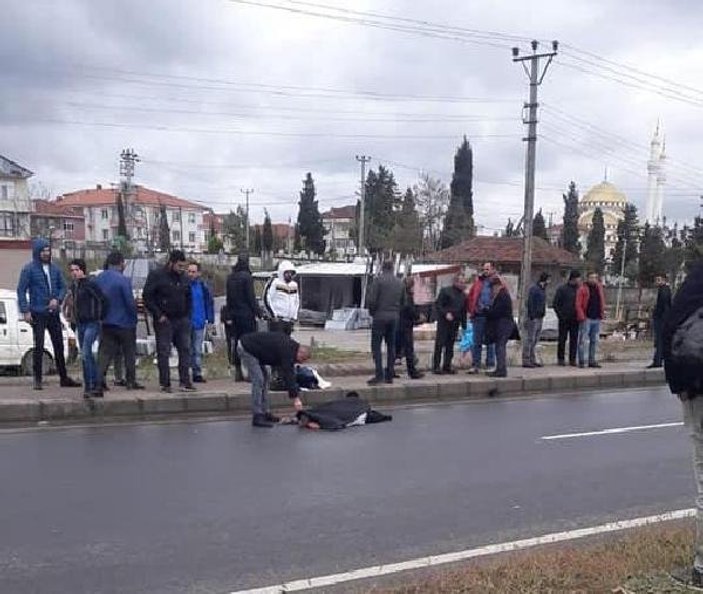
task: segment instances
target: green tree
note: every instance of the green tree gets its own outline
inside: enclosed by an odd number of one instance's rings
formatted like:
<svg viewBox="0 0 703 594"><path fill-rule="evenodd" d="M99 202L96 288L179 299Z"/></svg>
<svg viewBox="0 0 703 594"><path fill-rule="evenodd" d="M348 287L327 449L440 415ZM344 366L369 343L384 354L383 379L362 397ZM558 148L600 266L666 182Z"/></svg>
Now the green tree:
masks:
<svg viewBox="0 0 703 594"><path fill-rule="evenodd" d="M160 249L164 252L169 252L171 248L170 231L168 220L166 206L163 204L159 204L159 240L158 244Z"/></svg>
<svg viewBox="0 0 703 594"><path fill-rule="evenodd" d="M599 206L594 211L592 222L592 226L587 238L587 249L585 257L589 270L593 270L599 274L603 274L605 262L605 229L603 213Z"/></svg>
<svg viewBox="0 0 703 594"><path fill-rule="evenodd" d="M533 220L533 236L549 241L547 233L546 223L542 213L542 210L540 209L535 216Z"/></svg>
<svg viewBox="0 0 703 594"><path fill-rule="evenodd" d="M678 225L675 224L673 229L670 230L667 236L667 246L664 257L665 267L665 271L672 286L675 286L677 280L684 266L685 260L685 231L680 233L678 229Z"/></svg>
<svg viewBox="0 0 703 594"><path fill-rule="evenodd" d="M117 192L116 203L118 219L118 224L117 233L118 237L122 237L126 240L130 239L129 238L126 222L125 207L123 197L123 191L121 190Z"/></svg>
<svg viewBox="0 0 703 594"><path fill-rule="evenodd" d="M325 232L318 206L314 181L309 171L303 181L303 189L300 193L299 209L297 221L297 229L303 248L310 254L322 255L325 251Z"/></svg>
<svg viewBox="0 0 703 594"><path fill-rule="evenodd" d="M257 225L253 229L253 249L255 254L261 254L263 249L263 245L261 227Z"/></svg>
<svg viewBox="0 0 703 594"><path fill-rule="evenodd" d="M569 186L568 193L563 195L564 207L562 239L562 245L565 250L580 256L581 250L579 239L578 221L579 217L578 208L579 197L575 182L572 181Z"/></svg>
<svg viewBox="0 0 703 594"><path fill-rule="evenodd" d="M688 268L695 263L700 262L703 258L703 217L697 216L695 218L693 227L687 230L685 241L685 263Z"/></svg>
<svg viewBox="0 0 703 594"><path fill-rule="evenodd" d="M407 188L406 192L403 198L401 208L396 218L396 222L392 234L392 249L397 252L404 255L415 255L420 253L422 248L422 228L419 215L416 208L415 196L411 188Z"/></svg>
<svg viewBox="0 0 703 594"><path fill-rule="evenodd" d="M274 241L271 218L267 210L265 208L264 213L265 213L263 227L262 236L263 248L266 253L271 253L273 249L274 245Z"/></svg>
<svg viewBox="0 0 703 594"><path fill-rule="evenodd" d="M639 242L638 238L639 228L637 209L635 205L628 203L625 207L624 216L623 220L619 221L617 228L617 242L613 254L611 273L619 276L622 269L623 250L626 239L627 245L625 252L625 276L631 280L637 279L638 273L637 262Z"/></svg>
<svg viewBox="0 0 703 594"><path fill-rule="evenodd" d="M400 207L401 200L393 173L381 165L376 173L374 170L369 171L366 182L365 195L365 238L366 248L372 253L376 254L392 248L392 232L395 225L395 218Z"/></svg>
<svg viewBox="0 0 703 594"><path fill-rule="evenodd" d="M450 199L441 239L441 247L445 248L473 237L475 233L473 215L474 214L472 185L473 181L473 159L472 148L465 135L463 141L457 150L454 157L454 170L450 187Z"/></svg>
<svg viewBox="0 0 703 594"><path fill-rule="evenodd" d="M665 254L666 246L663 237L663 233L661 228L657 226L651 226L647 222L643 229L640 245L639 260L639 270L638 279L640 287L650 287L654 286L654 280L657 275L666 271L666 263Z"/></svg>
<svg viewBox="0 0 703 594"><path fill-rule="evenodd" d="M503 236L506 237L514 237L518 235L518 232L515 227L514 223L513 223L511 218L509 218L504 231Z"/></svg>
<svg viewBox="0 0 703 594"><path fill-rule="evenodd" d="M247 220L245 210L240 204L235 211L231 211L224 217L223 224L223 234L229 241L235 253L241 252L246 249L246 224Z"/></svg>

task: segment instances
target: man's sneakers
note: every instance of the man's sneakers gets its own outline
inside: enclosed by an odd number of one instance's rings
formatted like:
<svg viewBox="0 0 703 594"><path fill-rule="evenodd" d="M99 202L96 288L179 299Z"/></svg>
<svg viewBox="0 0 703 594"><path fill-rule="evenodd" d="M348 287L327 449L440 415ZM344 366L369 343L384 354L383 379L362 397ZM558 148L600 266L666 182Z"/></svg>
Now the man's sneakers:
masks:
<svg viewBox="0 0 703 594"><path fill-rule="evenodd" d="M82 386L81 382L78 382L67 376L67 377L62 378L60 381L60 387L66 387L77 388Z"/></svg>
<svg viewBox="0 0 703 594"><path fill-rule="evenodd" d="M530 368L530 369L538 367L536 366L538 365L528 362L527 363L523 363L522 366L524 368Z"/></svg>
<svg viewBox="0 0 703 594"><path fill-rule="evenodd" d="M205 378L201 375L194 375L192 380L194 384L195 383L206 383L206 382Z"/></svg>
<svg viewBox="0 0 703 594"><path fill-rule="evenodd" d="M591 368L601 368L601 366L599 363L595 362L591 363L589 363L588 367Z"/></svg>
<svg viewBox="0 0 703 594"><path fill-rule="evenodd" d="M189 382L185 383L180 384L180 391L183 392L194 392L198 390L193 385L193 384Z"/></svg>
<svg viewBox="0 0 703 594"><path fill-rule="evenodd" d="M270 422L275 424L279 423L281 419L277 416L271 413L272 412L268 412L264 415L266 419L266 420Z"/></svg>
<svg viewBox="0 0 703 594"><path fill-rule="evenodd" d="M273 421L268 420L267 415L263 414L255 414L252 418L252 426L256 427L267 428L271 428L275 425Z"/></svg>
<svg viewBox="0 0 703 594"><path fill-rule="evenodd" d="M33 389L39 391L39 390L43 390L43 385L41 380L37 380L35 379L33 383Z"/></svg>
<svg viewBox="0 0 703 594"><path fill-rule="evenodd" d="M424 377L424 373L419 371L413 371L408 374L409 378L410 379L415 380L420 379Z"/></svg>
<svg viewBox="0 0 703 594"><path fill-rule="evenodd" d="M662 364L658 364L652 363L647 366L646 365L646 369L662 368Z"/></svg>
<svg viewBox="0 0 703 594"><path fill-rule="evenodd" d="M467 371L467 374L474 375L481 373L478 367L473 367Z"/></svg>
<svg viewBox="0 0 703 594"><path fill-rule="evenodd" d="M145 386L136 382L132 384L125 384L126 389L129 390L144 390Z"/></svg>
<svg viewBox="0 0 703 594"><path fill-rule="evenodd" d="M381 378L374 377L366 381L369 386L373 386L382 384L385 381Z"/></svg>
<svg viewBox="0 0 703 594"><path fill-rule="evenodd" d="M168 394L172 393L172 387L169 385L162 385L161 387L160 385L160 390L162 393L166 393Z"/></svg>
<svg viewBox="0 0 703 594"><path fill-rule="evenodd" d="M89 399L96 398L103 398L104 396L103 391L99 389L94 390L86 391L85 391L83 395L83 398L87 400Z"/></svg>

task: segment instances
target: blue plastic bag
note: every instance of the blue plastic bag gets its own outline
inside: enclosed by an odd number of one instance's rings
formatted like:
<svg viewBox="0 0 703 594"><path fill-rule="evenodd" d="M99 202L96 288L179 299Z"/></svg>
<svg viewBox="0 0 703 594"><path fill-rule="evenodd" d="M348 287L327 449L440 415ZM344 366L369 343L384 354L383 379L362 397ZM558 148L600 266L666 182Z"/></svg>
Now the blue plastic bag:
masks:
<svg viewBox="0 0 703 594"><path fill-rule="evenodd" d="M464 353L472 350L474 342L473 333L473 327L471 323L467 321L467 326L461 335L459 347L460 352Z"/></svg>

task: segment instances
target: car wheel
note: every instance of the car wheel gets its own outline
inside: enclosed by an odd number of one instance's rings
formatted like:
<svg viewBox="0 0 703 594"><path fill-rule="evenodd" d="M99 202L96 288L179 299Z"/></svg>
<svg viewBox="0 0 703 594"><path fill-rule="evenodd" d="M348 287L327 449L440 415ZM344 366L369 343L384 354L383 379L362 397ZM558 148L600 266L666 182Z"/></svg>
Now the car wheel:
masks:
<svg viewBox="0 0 703 594"><path fill-rule="evenodd" d="M33 349L30 349L24 356L21 363L21 370L22 374L32 376L33 374ZM56 371L53 359L47 351L44 351L42 361L42 375L45 376L55 372Z"/></svg>

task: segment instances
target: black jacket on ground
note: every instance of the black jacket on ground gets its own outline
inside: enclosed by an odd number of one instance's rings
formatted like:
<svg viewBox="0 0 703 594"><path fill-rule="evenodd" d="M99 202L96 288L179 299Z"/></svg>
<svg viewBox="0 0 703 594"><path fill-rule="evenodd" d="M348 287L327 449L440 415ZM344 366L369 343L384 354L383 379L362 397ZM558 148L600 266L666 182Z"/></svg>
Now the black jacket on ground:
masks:
<svg viewBox="0 0 703 594"><path fill-rule="evenodd" d="M255 295L253 278L249 268L235 264L231 274L227 277L226 292L226 302L227 308L232 319L239 318L254 319L261 316L261 310Z"/></svg>
<svg viewBox="0 0 703 594"><path fill-rule="evenodd" d="M653 318L657 320L663 320L671 308L672 302L672 295L670 286L667 284L658 287L656 303L653 313Z"/></svg>
<svg viewBox="0 0 703 594"><path fill-rule="evenodd" d="M559 320L568 321L577 321L576 306L576 296L578 287L564 282L557 290L553 302L553 307Z"/></svg>
<svg viewBox="0 0 703 594"><path fill-rule="evenodd" d="M466 297L463 290L457 288L453 285L441 289L435 303L437 319L438 323L449 323L446 319L446 314L451 313L454 319L453 323L460 324L462 328L466 327L467 310L466 303Z"/></svg>
<svg viewBox="0 0 703 594"><path fill-rule="evenodd" d="M73 307L74 321L78 324L101 321L107 312L108 302L100 287L90 278L84 278L72 283L70 289L73 301Z"/></svg>
<svg viewBox="0 0 703 594"><path fill-rule="evenodd" d="M157 321L163 314L169 319L179 319L191 316L192 302L190 283L185 274L180 274L165 266L153 270L148 274L143 291L143 299L146 307Z"/></svg>
<svg viewBox="0 0 703 594"><path fill-rule="evenodd" d="M666 380L672 392L679 395L687 391L687 398L703 395L703 352L700 353L701 357L698 361L682 360L674 355L674 336L679 327L703 306L703 263L699 263L691 271L675 296L670 310L665 319L662 340L665 374Z"/></svg>
<svg viewBox="0 0 703 594"><path fill-rule="evenodd" d="M338 430L343 429L358 419L362 414L366 413L365 424L377 423L392 420L392 416L383 414L373 410L367 401L358 397L355 393L351 393L347 397L324 403L304 410L297 413L297 417L318 423L323 430Z"/></svg>
<svg viewBox="0 0 703 594"><path fill-rule="evenodd" d="M299 343L292 339L283 332L253 332L240 337L241 347L257 359L260 364L272 366L280 368L280 375L291 399L298 396L299 388L296 381L295 365Z"/></svg>
<svg viewBox="0 0 703 594"><path fill-rule="evenodd" d="M371 316L375 319L380 320L397 320L399 317L401 301L405 289L402 281L395 276L392 272L386 272L374 279L369 289L367 296L367 307Z"/></svg>

